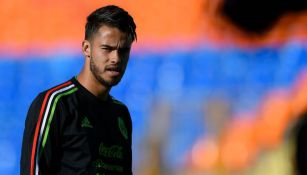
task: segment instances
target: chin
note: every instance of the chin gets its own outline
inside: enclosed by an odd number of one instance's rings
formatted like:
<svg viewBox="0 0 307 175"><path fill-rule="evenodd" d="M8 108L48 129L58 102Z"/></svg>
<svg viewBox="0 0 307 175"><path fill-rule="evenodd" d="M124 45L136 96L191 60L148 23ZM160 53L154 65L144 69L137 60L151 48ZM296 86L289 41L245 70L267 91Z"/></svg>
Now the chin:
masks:
<svg viewBox="0 0 307 175"><path fill-rule="evenodd" d="M102 84L109 87L116 86L118 83L119 85L120 80L103 80L105 81L100 81L101 83Z"/></svg>
<svg viewBox="0 0 307 175"><path fill-rule="evenodd" d="M115 86L119 84L120 80L117 80L110 82L111 86Z"/></svg>
<svg viewBox="0 0 307 175"><path fill-rule="evenodd" d="M105 79L105 80L110 86L114 86L118 84L119 84L119 83L121 80L121 78L117 77L115 78Z"/></svg>

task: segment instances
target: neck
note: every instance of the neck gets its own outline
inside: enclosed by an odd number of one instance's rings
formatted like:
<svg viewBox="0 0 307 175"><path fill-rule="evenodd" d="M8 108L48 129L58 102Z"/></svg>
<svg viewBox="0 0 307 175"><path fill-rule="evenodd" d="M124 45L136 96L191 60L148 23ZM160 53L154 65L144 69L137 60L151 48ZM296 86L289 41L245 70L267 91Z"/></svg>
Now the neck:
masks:
<svg viewBox="0 0 307 175"><path fill-rule="evenodd" d="M100 99L103 100L107 100L109 94L110 88L103 85L94 77L90 71L85 71L83 68L82 70L78 76L77 75L77 79L82 86L83 86L94 95Z"/></svg>

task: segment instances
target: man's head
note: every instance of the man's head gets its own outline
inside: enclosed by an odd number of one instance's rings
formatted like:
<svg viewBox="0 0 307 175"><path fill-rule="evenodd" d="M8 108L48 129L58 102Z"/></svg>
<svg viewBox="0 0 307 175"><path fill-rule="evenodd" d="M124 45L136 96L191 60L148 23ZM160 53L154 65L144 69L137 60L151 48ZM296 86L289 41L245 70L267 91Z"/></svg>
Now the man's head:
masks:
<svg viewBox="0 0 307 175"><path fill-rule="evenodd" d="M121 8L113 5L109 5L111 6L106 6L98 9L91 13L87 18L87 22L85 28L85 40L90 40L102 25L106 25L110 27L114 27L119 29L122 32L127 34L131 40L132 41L136 40L137 38L136 31L135 33L136 26L133 19L128 13L128 12Z"/></svg>
<svg viewBox="0 0 307 175"><path fill-rule="evenodd" d="M135 41L137 37L135 32L136 26L132 17L126 11L121 8L112 5L100 8L96 10L88 16L86 25L85 30L85 39L82 44L82 49L84 54L86 58L85 66L90 67L88 69L95 79L102 85L109 88L117 84L121 79L125 71L128 61L130 53L130 49L133 41Z"/></svg>

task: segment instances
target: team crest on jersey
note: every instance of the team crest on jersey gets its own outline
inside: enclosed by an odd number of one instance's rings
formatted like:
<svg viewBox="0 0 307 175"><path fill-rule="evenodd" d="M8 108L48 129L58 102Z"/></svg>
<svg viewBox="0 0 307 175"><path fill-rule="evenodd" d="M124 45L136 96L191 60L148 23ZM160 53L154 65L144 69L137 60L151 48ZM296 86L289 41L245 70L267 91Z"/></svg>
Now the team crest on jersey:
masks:
<svg viewBox="0 0 307 175"><path fill-rule="evenodd" d="M126 140L128 139L128 134L127 129L123 120L121 117L118 117L118 123L119 129L121 133Z"/></svg>

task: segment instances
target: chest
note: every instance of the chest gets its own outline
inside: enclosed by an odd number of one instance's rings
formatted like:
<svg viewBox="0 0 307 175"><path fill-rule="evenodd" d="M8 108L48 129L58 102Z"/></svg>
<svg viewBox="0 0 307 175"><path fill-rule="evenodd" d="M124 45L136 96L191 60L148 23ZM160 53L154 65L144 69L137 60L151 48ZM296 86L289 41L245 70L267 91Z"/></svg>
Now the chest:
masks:
<svg viewBox="0 0 307 175"><path fill-rule="evenodd" d="M75 111L67 117L63 128L63 136L61 144L63 157L69 162L77 162L81 161L87 167L94 168L95 171L100 172L107 172L122 173L129 170L131 163L131 133L127 122L125 122L125 114L123 111L106 108L95 110L88 110L80 109ZM73 157L69 155L74 155Z"/></svg>
<svg viewBox="0 0 307 175"><path fill-rule="evenodd" d="M91 148L99 148L101 144L106 145L116 145L129 146L130 144L129 142L130 138L129 129L130 131L129 125L126 119L128 116L123 111L114 109L110 107L104 107L106 108L101 108L93 110L92 108L86 109L80 109L73 112L69 117L68 115L63 128L64 136L66 135L68 140L70 135L73 136L84 137L84 139Z"/></svg>

